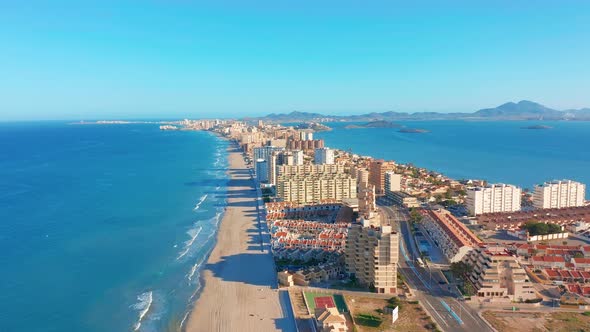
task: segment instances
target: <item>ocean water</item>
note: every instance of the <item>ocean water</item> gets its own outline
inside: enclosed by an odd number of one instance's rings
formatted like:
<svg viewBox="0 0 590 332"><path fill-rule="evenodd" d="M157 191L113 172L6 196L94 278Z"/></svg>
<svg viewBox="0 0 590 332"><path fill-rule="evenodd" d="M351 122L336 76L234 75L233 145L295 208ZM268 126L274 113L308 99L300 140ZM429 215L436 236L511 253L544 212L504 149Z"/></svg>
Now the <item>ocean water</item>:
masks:
<svg viewBox="0 0 590 332"><path fill-rule="evenodd" d="M437 171L457 179L470 178L513 184L528 188L548 180L566 178L580 181L590 185L590 122L577 122L503 121L495 122L473 121L401 121L399 123L410 128L427 129L429 133L401 133L395 128L380 128L344 129L345 123L328 123L334 130L327 132L316 133L316 138L324 138L327 146L347 150L351 149L354 153L392 160L403 163L412 163L417 166ZM553 129L542 130L522 129L524 127L538 124L547 125Z"/></svg>
<svg viewBox="0 0 590 332"><path fill-rule="evenodd" d="M160 131L156 125L73 125L46 122L42 123L1 123L0 129L0 331L175 331L185 317L199 290L199 275L204 260L214 244L217 227L225 206L224 193L227 180L226 142L206 132L184 132Z"/></svg>

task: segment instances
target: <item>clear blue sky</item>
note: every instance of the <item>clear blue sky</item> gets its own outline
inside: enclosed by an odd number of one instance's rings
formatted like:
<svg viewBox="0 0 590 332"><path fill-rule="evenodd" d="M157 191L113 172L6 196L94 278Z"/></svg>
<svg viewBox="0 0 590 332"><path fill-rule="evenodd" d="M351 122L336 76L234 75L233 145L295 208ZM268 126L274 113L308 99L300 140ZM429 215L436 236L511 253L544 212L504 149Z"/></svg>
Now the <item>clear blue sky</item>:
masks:
<svg viewBox="0 0 590 332"><path fill-rule="evenodd" d="M558 109L590 107L590 1L348 1L344 0L198 1L181 0L135 1L27 1L7 0L0 2L0 120L33 119L79 119L261 115L272 112L309 111L336 114L345 114L392 110L409 111L468 112L510 101L533 100Z"/></svg>

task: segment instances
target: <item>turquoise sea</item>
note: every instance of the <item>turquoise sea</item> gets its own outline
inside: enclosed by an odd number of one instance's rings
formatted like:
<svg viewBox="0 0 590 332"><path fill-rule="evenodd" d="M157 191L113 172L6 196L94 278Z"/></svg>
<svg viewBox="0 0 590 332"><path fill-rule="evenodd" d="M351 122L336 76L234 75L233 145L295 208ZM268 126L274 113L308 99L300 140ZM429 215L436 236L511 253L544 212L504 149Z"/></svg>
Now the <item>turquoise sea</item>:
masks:
<svg viewBox="0 0 590 332"><path fill-rule="evenodd" d="M476 121L402 121L398 123L409 128L427 129L429 133L401 133L395 128L381 128L343 129L348 123L327 123L334 130L315 134L316 138L324 138L327 146L346 150L351 149L354 153L392 160L403 163L412 163L418 166L437 171L457 179L470 178L485 179L489 181L514 184L527 188L547 180L567 178L577 180L590 185L590 122L504 121L492 122ZM521 129L525 127L538 124L550 126L552 129Z"/></svg>
<svg viewBox="0 0 590 332"><path fill-rule="evenodd" d="M225 205L223 196L227 179L226 142L206 132L182 132L160 131L157 125L70 125L63 123L44 122L40 123L0 123L0 331L173 331L180 324L198 293L200 267L213 245L218 224Z"/></svg>

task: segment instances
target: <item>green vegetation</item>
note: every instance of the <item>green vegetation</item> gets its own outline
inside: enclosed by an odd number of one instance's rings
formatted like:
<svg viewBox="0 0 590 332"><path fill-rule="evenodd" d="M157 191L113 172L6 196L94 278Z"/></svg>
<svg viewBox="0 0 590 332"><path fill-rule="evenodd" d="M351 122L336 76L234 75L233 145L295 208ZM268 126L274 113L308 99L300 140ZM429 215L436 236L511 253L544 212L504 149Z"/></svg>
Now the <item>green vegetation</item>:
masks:
<svg viewBox="0 0 590 332"><path fill-rule="evenodd" d="M590 311L585 311L587 312L582 313L582 315L590 317Z"/></svg>
<svg viewBox="0 0 590 332"><path fill-rule="evenodd" d="M355 320L357 324L364 326L373 327L379 327L382 323L382 319L379 317L368 314L359 314L355 316Z"/></svg>
<svg viewBox="0 0 590 332"><path fill-rule="evenodd" d="M277 270L277 271L281 271L289 267L308 267L317 265L321 262L316 259L313 258L306 262L305 261L296 259L297 260L283 259L275 259L275 263Z"/></svg>
<svg viewBox="0 0 590 332"><path fill-rule="evenodd" d="M541 223L533 221L529 221L522 227L528 231L530 236L541 235L553 234L562 232L561 231L561 226L555 224Z"/></svg>
<svg viewBox="0 0 590 332"><path fill-rule="evenodd" d="M450 264L450 269L454 276L458 278L462 278L464 274L469 274L473 271L473 267L470 265L464 262L455 262Z"/></svg>
<svg viewBox="0 0 590 332"><path fill-rule="evenodd" d="M400 310L402 306L402 303L398 297L393 297L387 300L387 306L388 308L393 309L396 307L399 307Z"/></svg>
<svg viewBox="0 0 590 332"><path fill-rule="evenodd" d="M413 223L418 223L422 221L423 217L421 213L416 208L412 208L411 210L410 208L410 221Z"/></svg>

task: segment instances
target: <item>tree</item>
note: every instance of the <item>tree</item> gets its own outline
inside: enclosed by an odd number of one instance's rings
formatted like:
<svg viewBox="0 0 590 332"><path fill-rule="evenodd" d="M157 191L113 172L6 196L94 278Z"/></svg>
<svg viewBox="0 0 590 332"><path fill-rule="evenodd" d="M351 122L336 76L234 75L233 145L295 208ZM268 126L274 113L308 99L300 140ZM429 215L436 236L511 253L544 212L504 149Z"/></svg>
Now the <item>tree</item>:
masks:
<svg viewBox="0 0 590 332"><path fill-rule="evenodd" d="M468 282L469 283L465 283L464 288L465 295L470 296L476 295L475 294L475 289L472 284Z"/></svg>
<svg viewBox="0 0 590 332"><path fill-rule="evenodd" d="M473 267L470 265L464 262L455 262L450 264L450 269L454 276L457 277L462 278L465 274L469 274L473 271Z"/></svg>

